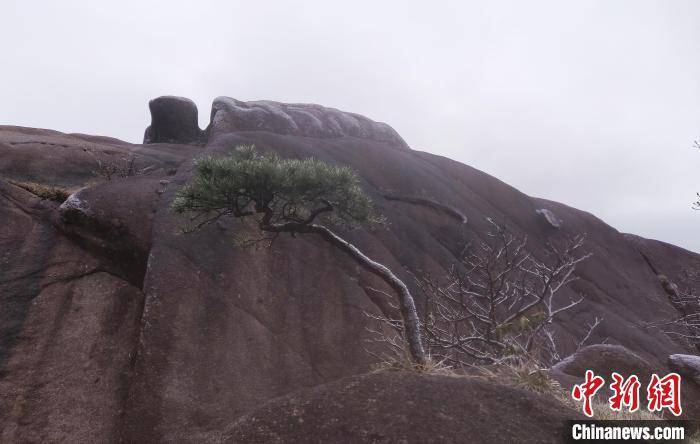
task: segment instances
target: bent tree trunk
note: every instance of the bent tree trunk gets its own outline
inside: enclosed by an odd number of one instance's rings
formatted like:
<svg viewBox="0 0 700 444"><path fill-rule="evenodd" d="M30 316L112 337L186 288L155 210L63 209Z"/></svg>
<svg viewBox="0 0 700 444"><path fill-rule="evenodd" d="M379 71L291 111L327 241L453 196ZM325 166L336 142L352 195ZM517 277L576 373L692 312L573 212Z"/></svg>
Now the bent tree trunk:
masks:
<svg viewBox="0 0 700 444"><path fill-rule="evenodd" d="M404 334L413 363L423 365L427 362L422 344L420 329L420 324L414 300L407 286L387 267L369 258L356 247L336 234L325 226L316 224L310 224L306 226L306 230L320 235L334 246L347 254L365 269L384 280L397 294L404 327Z"/></svg>

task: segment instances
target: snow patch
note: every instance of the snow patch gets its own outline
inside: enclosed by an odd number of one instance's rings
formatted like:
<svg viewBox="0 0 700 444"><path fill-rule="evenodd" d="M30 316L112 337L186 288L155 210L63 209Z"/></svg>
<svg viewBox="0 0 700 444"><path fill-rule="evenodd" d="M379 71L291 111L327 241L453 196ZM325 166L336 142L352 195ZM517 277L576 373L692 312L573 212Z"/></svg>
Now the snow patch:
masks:
<svg viewBox="0 0 700 444"><path fill-rule="evenodd" d="M539 215L544 218L547 223L554 228L559 228L563 225L563 221L556 216L551 210L545 209L537 209L536 212Z"/></svg>
<svg viewBox="0 0 700 444"><path fill-rule="evenodd" d="M674 354L669 356L668 360L669 366L683 376L691 378L698 384L700 384L700 356L680 354Z"/></svg>

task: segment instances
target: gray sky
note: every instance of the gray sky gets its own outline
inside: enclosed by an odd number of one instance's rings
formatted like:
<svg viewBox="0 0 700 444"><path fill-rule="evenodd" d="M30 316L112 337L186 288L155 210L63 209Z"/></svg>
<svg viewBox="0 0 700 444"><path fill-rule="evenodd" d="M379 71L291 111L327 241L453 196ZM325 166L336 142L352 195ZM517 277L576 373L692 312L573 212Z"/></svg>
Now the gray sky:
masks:
<svg viewBox="0 0 700 444"><path fill-rule="evenodd" d="M556 200L593 213L618 229L669 242L700 252L700 214L689 207L700 185L700 151L691 147L700 134L700 2L693 0L565 1L294 1L36 1L0 0L0 123L113 136L138 143L149 120L147 100L163 94L187 95L199 105L201 127L206 125L212 99L222 94L244 100L265 99L294 102L312 102L356 112L392 125L413 148L451 157L487 172L529 194Z"/></svg>

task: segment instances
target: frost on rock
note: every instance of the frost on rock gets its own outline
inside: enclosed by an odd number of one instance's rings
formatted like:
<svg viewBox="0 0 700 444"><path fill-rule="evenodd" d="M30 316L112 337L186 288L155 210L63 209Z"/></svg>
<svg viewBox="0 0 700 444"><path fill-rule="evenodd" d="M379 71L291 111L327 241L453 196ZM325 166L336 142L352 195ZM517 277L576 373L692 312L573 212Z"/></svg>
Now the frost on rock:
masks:
<svg viewBox="0 0 700 444"><path fill-rule="evenodd" d="M406 143L393 128L383 123L373 121L363 116L313 104L288 104L270 101L255 101L245 102L227 97L218 97L213 102L210 127L210 136L235 131L268 131L276 133L310 137L333 138L348 136L388 143L392 145L407 148Z"/></svg>
<svg viewBox="0 0 700 444"><path fill-rule="evenodd" d="M537 209L536 212L539 215L551 226L558 229L563 225L563 221L556 216L553 212L547 209Z"/></svg>
<svg viewBox="0 0 700 444"><path fill-rule="evenodd" d="M674 354L669 356L668 361L669 365L673 370L678 372L682 376L690 378L700 385L700 356L680 354Z"/></svg>
<svg viewBox="0 0 700 444"><path fill-rule="evenodd" d="M90 217L91 213L90 208L87 202L81 199L80 195L83 190L79 190L68 197L59 207L59 213L63 222L71 223Z"/></svg>
<svg viewBox="0 0 700 444"><path fill-rule="evenodd" d="M323 122L312 113L302 108L290 106L287 111L295 123L298 122L297 127L303 127L308 134L311 135L320 136L324 134L324 127ZM340 134L337 130L335 134Z"/></svg>

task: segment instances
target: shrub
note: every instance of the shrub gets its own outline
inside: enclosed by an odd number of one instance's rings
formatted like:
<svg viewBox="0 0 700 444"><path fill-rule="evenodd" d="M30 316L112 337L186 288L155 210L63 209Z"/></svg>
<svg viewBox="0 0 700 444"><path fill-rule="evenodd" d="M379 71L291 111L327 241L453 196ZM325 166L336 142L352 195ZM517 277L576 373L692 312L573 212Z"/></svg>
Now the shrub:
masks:
<svg viewBox="0 0 700 444"><path fill-rule="evenodd" d="M25 182L9 181L14 185L23 189L45 200L50 200L55 202L62 203L68 198L70 194L66 189L34 182Z"/></svg>

